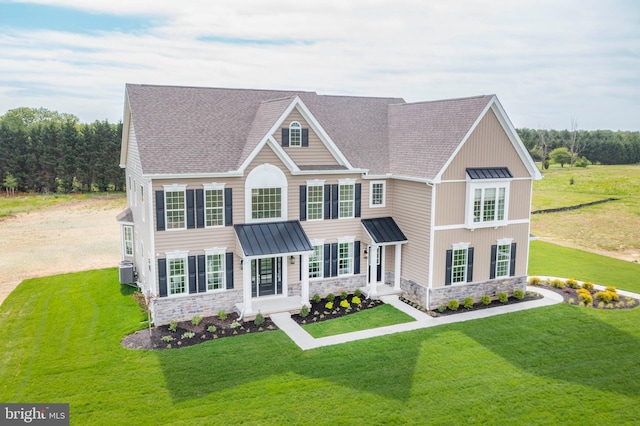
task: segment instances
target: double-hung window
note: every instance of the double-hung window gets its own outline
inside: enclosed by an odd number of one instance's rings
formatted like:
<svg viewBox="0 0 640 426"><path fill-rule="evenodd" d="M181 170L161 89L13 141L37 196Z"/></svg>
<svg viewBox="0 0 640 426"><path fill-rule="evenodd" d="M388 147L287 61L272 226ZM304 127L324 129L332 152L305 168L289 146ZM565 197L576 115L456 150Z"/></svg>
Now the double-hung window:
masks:
<svg viewBox="0 0 640 426"><path fill-rule="evenodd" d="M224 226L225 222L224 213L224 184L206 184L204 187L204 207L205 227L211 227Z"/></svg>
<svg viewBox="0 0 640 426"><path fill-rule="evenodd" d="M494 226L503 226L507 224L508 216L509 192L510 187L511 175L507 168L493 168L489 169L467 169L467 207L465 223L468 228L474 228Z"/></svg>
<svg viewBox="0 0 640 426"><path fill-rule="evenodd" d="M377 207L385 207L385 181L372 181L370 184L370 207L374 208Z"/></svg>
<svg viewBox="0 0 640 426"><path fill-rule="evenodd" d="M355 180L351 179L345 179L339 181L338 190L338 218L354 218L355 194Z"/></svg>
<svg viewBox="0 0 640 426"><path fill-rule="evenodd" d="M497 244L496 268L495 273L496 278L509 276L510 267L511 259L511 242L504 244Z"/></svg>
<svg viewBox="0 0 640 426"><path fill-rule="evenodd" d="M324 249L324 245L321 243L313 246L313 253L309 257L309 278L323 278L323 269Z"/></svg>
<svg viewBox="0 0 640 426"><path fill-rule="evenodd" d="M177 185L165 186L165 204L166 226L166 230L179 229L186 229L186 207L185 194L186 186Z"/></svg>
<svg viewBox="0 0 640 426"><path fill-rule="evenodd" d="M452 249L446 251L446 268L445 285L466 283L473 281L473 268L474 250L469 243L458 243L453 245Z"/></svg>
<svg viewBox="0 0 640 426"><path fill-rule="evenodd" d="M338 276L345 275L349 275L354 273L353 257L354 243L353 241L347 241L343 242L339 241L338 244L338 253L337 258L338 266Z"/></svg>
<svg viewBox="0 0 640 426"><path fill-rule="evenodd" d="M307 220L322 220L324 216L323 204L324 198L324 186L322 183L318 185L314 184L307 184Z"/></svg>
<svg viewBox="0 0 640 426"><path fill-rule="evenodd" d="M187 294L187 278L188 274L187 267L187 260L186 256L180 256L176 257L167 257L167 264L168 294L170 295Z"/></svg>
<svg viewBox="0 0 640 426"><path fill-rule="evenodd" d="M123 250L125 256L133 256L134 239L133 236L133 226L127 225L123 225Z"/></svg>
<svg viewBox="0 0 640 426"><path fill-rule="evenodd" d="M224 250L206 250L206 281L207 291L219 290L226 288L225 281L225 255Z"/></svg>

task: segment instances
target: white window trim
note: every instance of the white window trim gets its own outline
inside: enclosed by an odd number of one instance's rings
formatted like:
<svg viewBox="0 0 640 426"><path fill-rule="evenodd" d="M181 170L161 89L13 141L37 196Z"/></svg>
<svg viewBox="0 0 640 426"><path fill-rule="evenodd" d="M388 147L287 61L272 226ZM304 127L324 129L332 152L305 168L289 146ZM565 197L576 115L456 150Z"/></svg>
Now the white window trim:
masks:
<svg viewBox="0 0 640 426"><path fill-rule="evenodd" d="M309 277L309 280L319 280L324 278L324 247L325 241L324 239L320 240L316 239L317 240L311 240L310 242L312 246L312 247L319 246L321 247L321 255L319 273L320 275L317 277Z"/></svg>
<svg viewBox="0 0 640 426"><path fill-rule="evenodd" d="M306 198L307 202L306 209L307 209L306 213L307 221L320 221L324 220L324 189L325 181L323 180L316 179L312 180L307 180L306 185L307 183L307 191ZM319 219L310 219L309 212L309 187L316 187L319 186L322 188L322 201L321 203L322 213Z"/></svg>
<svg viewBox="0 0 640 426"><path fill-rule="evenodd" d="M497 179L475 180L468 178L467 182L466 205L465 224L466 228L471 229L494 227L507 226L509 214L510 190L510 183L512 179ZM484 195L485 189L496 189L498 194L500 188L505 188L505 194L504 217L502 220L487 221L474 222L474 211L475 189L481 189ZM481 219L483 216L484 210L481 208ZM483 202L482 207L484 207ZM497 204L496 209L497 212Z"/></svg>
<svg viewBox="0 0 640 426"><path fill-rule="evenodd" d="M269 163L265 163L253 169L249 174L245 182L245 223L256 223L265 222L286 221L288 218L288 184L286 176L279 168ZM252 189L261 189L265 188L281 188L281 216L278 218L272 218L252 219Z"/></svg>
<svg viewBox="0 0 640 426"><path fill-rule="evenodd" d="M206 290L204 290L208 293L220 292L226 290L227 283L226 282L226 247L214 247L209 249L205 249L205 268ZM208 265L208 261L207 256L220 255L222 256L222 263L221 261L222 269L217 273L222 273L222 284L221 288L217 289L208 289L208 278L209 274Z"/></svg>
<svg viewBox="0 0 640 426"><path fill-rule="evenodd" d="M164 204L165 226L165 231L178 231L187 229L187 208L186 191L187 185L171 184L173 185L163 185L164 195ZM180 228L169 228L167 198L167 192L182 192L184 201L184 226Z"/></svg>
<svg viewBox="0 0 640 426"><path fill-rule="evenodd" d="M134 225L122 225L122 249L123 257L130 257L134 256L135 252L134 245L135 241L134 232ZM130 240L131 246L131 253L127 253L127 234L126 230L130 228L131 236Z"/></svg>
<svg viewBox="0 0 640 426"><path fill-rule="evenodd" d="M496 254L495 265L495 270L493 271L495 278L500 278L509 277L511 257L511 245L513 241L513 238L505 238L497 240ZM498 275L498 263L499 247L505 245L509 247L509 257L507 261L507 267L505 275Z"/></svg>
<svg viewBox="0 0 640 426"><path fill-rule="evenodd" d="M355 217L355 189L356 179L348 178L344 179L339 179L338 184L338 219L351 219ZM351 211L351 215L349 216L340 217L341 208L341 204L343 201L340 196L340 190L342 186L346 186L348 185L353 187L353 198L351 199L352 207Z"/></svg>
<svg viewBox="0 0 640 426"><path fill-rule="evenodd" d="M467 274L468 270L469 258L468 250L470 246L470 243L457 243L452 245L452 255L451 274L450 281L452 286L455 285L463 285L467 283ZM454 272L455 252L460 250L466 250L465 259L465 266L463 272L463 277L462 281L454 282Z"/></svg>
<svg viewBox="0 0 640 426"><path fill-rule="evenodd" d="M167 297L183 297L189 295L189 272L188 251L175 251L165 253L166 263ZM185 269L185 292L177 294L171 294L170 271L170 260L175 260L177 259L181 259L184 261Z"/></svg>
<svg viewBox="0 0 640 426"><path fill-rule="evenodd" d="M203 184L203 200L204 218L205 228L221 228L225 226L226 221L225 212L226 208L224 195L225 183L219 183L213 182L211 183ZM217 225L207 225L207 215L206 192L209 190L215 191L218 190L222 191L222 217L221 224Z"/></svg>
<svg viewBox="0 0 640 426"><path fill-rule="evenodd" d="M370 182L369 201L369 207L372 208L381 208L386 206L386 181L382 180L375 180L377 181L372 181ZM380 204L373 204L374 197L374 193L373 189L375 184L382 184L382 203Z"/></svg>
<svg viewBox="0 0 640 426"><path fill-rule="evenodd" d="M337 272L337 276L341 277L354 275L354 260L355 252L354 254L355 246L355 237L351 236L338 238L338 252L337 261L338 265ZM349 272L341 274L340 271L340 261L341 259L339 255L340 254L339 249L340 244L350 244L351 249L350 251L350 255L348 258L350 262L349 267Z"/></svg>
<svg viewBox="0 0 640 426"><path fill-rule="evenodd" d="M292 121L289 125L289 142L288 146L291 147L297 148L298 147L302 147L302 124L297 121ZM295 145L291 144L292 138L291 140L292 130L296 124L297 125L296 129L300 132L299 144Z"/></svg>

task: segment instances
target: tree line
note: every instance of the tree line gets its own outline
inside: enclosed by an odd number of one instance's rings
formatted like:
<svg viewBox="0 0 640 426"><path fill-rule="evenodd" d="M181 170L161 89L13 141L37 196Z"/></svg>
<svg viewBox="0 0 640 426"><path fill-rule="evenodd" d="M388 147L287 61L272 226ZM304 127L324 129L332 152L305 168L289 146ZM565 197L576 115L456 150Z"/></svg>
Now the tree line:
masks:
<svg viewBox="0 0 640 426"><path fill-rule="evenodd" d="M119 166L119 160L122 129L122 123L112 124L105 120L83 125L75 115L55 112L46 109L19 108L10 110L0 117L0 180L8 193L17 191L41 193L55 192L60 193L117 190L124 190L125 180L123 171Z"/></svg>
<svg viewBox="0 0 640 426"><path fill-rule="evenodd" d="M590 162L608 165L617 164L635 164L640 162L640 132L601 130L589 131L576 129L574 123L571 130L548 130L523 128L516 131L534 159L538 161L549 160L552 152L556 151L558 158L571 165L582 158Z"/></svg>

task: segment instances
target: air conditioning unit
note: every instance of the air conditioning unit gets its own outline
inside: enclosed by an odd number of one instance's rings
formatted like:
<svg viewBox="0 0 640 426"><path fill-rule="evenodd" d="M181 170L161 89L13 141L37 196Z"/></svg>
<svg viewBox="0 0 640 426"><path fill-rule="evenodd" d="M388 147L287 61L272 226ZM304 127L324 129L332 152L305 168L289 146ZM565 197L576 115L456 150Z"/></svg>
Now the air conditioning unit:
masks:
<svg viewBox="0 0 640 426"><path fill-rule="evenodd" d="M119 280L120 284L124 284L133 285L135 282L134 275L134 266L133 262L126 260L122 260L119 265Z"/></svg>

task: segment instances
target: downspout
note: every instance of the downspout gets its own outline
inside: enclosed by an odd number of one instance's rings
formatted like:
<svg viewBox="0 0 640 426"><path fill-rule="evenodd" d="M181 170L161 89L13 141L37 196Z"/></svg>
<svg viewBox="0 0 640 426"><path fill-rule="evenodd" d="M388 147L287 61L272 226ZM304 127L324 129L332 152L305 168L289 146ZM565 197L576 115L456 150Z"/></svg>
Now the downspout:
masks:
<svg viewBox="0 0 640 426"><path fill-rule="evenodd" d="M431 196L431 207L429 237L429 265L428 284L426 298L426 303L425 307L428 311L430 308L430 296L432 288L433 276L434 250L434 236L435 210L436 188L434 182L426 182L427 186L431 188L432 191Z"/></svg>

